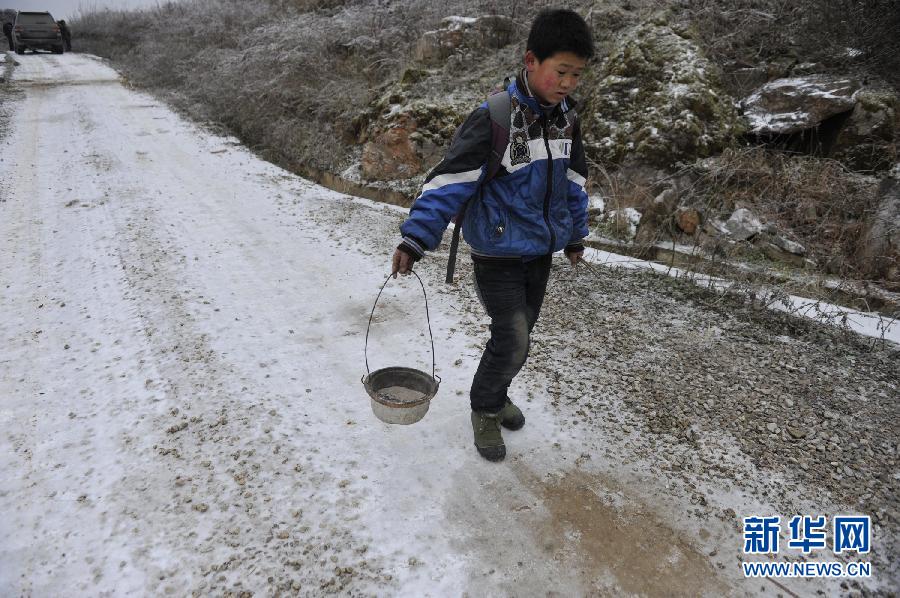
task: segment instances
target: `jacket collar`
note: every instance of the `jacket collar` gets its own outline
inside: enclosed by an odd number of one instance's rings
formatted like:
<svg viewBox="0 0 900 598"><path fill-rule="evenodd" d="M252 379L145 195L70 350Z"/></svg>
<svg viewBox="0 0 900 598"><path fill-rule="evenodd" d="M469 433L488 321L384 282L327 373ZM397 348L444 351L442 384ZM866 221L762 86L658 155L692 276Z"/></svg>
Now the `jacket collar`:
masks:
<svg viewBox="0 0 900 598"><path fill-rule="evenodd" d="M523 67L519 72L518 76L512 80L507 90L511 95L515 95L520 101L528 105L536 114L542 112L542 107L538 99L532 93L528 85L526 71ZM565 113L574 108L578 103L570 96L566 96L561 102L553 107L554 111L561 110Z"/></svg>

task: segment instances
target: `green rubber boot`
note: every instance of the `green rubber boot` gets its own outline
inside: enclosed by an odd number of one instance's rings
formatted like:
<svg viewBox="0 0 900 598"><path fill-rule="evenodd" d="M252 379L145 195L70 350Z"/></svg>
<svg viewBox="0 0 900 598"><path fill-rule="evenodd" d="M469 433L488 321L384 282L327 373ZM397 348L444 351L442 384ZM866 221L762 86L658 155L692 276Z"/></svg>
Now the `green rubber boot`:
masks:
<svg viewBox="0 0 900 598"><path fill-rule="evenodd" d="M521 429L525 423L525 418L521 410L516 406L507 398L506 402L503 408L500 412L501 424L506 428L513 431Z"/></svg>
<svg viewBox="0 0 900 598"><path fill-rule="evenodd" d="M474 443L479 454L484 458L490 461L495 462L503 460L506 454L506 448L501 435L501 412L492 414L472 411L471 418L474 434Z"/></svg>

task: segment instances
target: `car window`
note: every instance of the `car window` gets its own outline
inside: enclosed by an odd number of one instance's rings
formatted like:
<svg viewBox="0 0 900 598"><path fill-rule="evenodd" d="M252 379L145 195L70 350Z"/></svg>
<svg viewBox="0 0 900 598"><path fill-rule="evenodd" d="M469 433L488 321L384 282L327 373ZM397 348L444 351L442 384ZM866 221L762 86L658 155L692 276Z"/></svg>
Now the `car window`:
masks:
<svg viewBox="0 0 900 598"><path fill-rule="evenodd" d="M46 13L19 13L17 17L16 24L27 25L51 25L55 24L52 16Z"/></svg>

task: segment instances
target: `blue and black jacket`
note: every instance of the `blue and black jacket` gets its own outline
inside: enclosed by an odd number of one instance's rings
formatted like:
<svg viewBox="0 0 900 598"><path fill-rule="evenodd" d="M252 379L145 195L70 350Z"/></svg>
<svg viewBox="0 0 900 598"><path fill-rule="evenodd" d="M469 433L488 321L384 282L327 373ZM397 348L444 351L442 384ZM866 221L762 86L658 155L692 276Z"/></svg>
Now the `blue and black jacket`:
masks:
<svg viewBox="0 0 900 598"><path fill-rule="evenodd" d="M420 195L411 207L409 217L401 226L403 241L400 248L418 259L437 247L448 224L469 198L474 198L466 212L461 232L470 246L474 259L503 257L528 259L564 249L568 252L584 249L581 240L588 235L586 182L587 169L580 129L570 97L550 109L543 108L527 88L523 74L507 88L511 101L509 140L497 175L482 186L492 146L492 130L487 101L474 111L460 127L444 159L429 173Z"/></svg>

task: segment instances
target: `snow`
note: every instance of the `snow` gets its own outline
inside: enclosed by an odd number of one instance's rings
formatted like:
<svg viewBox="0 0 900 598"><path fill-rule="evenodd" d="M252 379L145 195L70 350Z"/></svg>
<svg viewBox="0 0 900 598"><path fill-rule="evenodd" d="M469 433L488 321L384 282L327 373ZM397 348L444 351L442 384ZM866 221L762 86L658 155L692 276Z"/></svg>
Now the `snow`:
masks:
<svg viewBox="0 0 900 598"><path fill-rule="evenodd" d="M595 194L589 196L589 202L588 207L589 209L604 210L605 208L605 200L601 195Z"/></svg>
<svg viewBox="0 0 900 598"><path fill-rule="evenodd" d="M622 211L628 221L632 226L636 228L640 221L641 217L641 213L637 209L630 207L625 207Z"/></svg>
<svg viewBox="0 0 900 598"><path fill-rule="evenodd" d="M780 113L772 113L760 111L754 111L746 113L751 128L754 132L767 131L781 132L790 130L799 124L804 124L808 122L809 118L809 114L800 110L795 111Z"/></svg>
<svg viewBox="0 0 900 598"><path fill-rule="evenodd" d="M667 95L671 97L676 98L689 94L691 91L691 86L681 83L670 83L668 87ZM663 92L657 92L661 94Z"/></svg>
<svg viewBox="0 0 900 598"><path fill-rule="evenodd" d="M442 23L448 30L458 30L473 26L477 21L477 19L472 17L453 16L449 16L442 19Z"/></svg>
<svg viewBox="0 0 900 598"><path fill-rule="evenodd" d="M383 120L388 120L400 113L404 112L409 110L409 106L402 104L391 104L389 112L382 117Z"/></svg>
<svg viewBox="0 0 900 598"><path fill-rule="evenodd" d="M506 594L513 588L551 588L562 595L585 594L575 529L550 550L528 522L553 522L547 482L572 476L573 445L600 455L606 439L559 423L543 400L530 405L528 426L506 440L513 455L503 467L483 462L472 449L466 396L484 338L459 325L467 298L442 286L429 287L428 300L442 386L423 423L402 428L375 420L361 384L365 327L405 210L332 192L265 162L244 148L186 122L151 96L125 89L116 73L92 56L25 56L14 78L26 97L16 105L0 166L5 193L0 196L0 343L0 477L0 595L154 595L173 594L274 593L269 577L301 594L333 593L421 596ZM371 368L402 364L425 369L432 363L423 303L414 281L401 278L388 284L376 311L367 354ZM675 499L643 465L581 461L576 471L615 476L615 502L601 502L596 485L585 488L594 509L631 504L658 511L688 539L701 527L730 552L733 533L730 522L694 522L688 498ZM612 267L664 267L589 249L588 259ZM661 525L654 515L645 529L656 533Z"/></svg>
<svg viewBox="0 0 900 598"><path fill-rule="evenodd" d="M447 446L466 447L453 398L464 382L446 381L428 416L430 427L395 428L375 422L361 384L363 327L386 265L387 253L371 256L345 248L337 255L326 228L308 217L311 211L336 221L352 202L370 207L372 223L393 211L326 190L287 173L187 123L152 98L114 85L119 76L98 62L67 54L50 70L42 57L24 61L16 80L37 84L9 138L18 158L1 163L2 177L16 189L4 206L3 254L12 260L4 264L3 339L8 348L0 367L3 423L23 421L36 405L42 413L1 452L0 468L6 481L23 468L31 474L6 484L0 503L2 537L13 539L0 547L0 594L19 593L19 573L52 558L52 573L29 581L23 593L52 594L72 582L82 595L127 592L163 593L168 583L195 585L204 560L229 558L222 534L245 502L257 508L256 530L238 530L237 541L259 547L275 525L298 536L297 525L309 525L343 565L349 552L340 546L356 527L364 531L351 545L368 547L367 560L413 556L428 567L397 567L392 580L410 594L459 593L465 557L454 557L447 543L454 539L431 525L442 518L440 503L428 498L450 493L454 476L437 475ZM373 366L426 363L415 312L416 328L374 329L368 352ZM248 457L247 473L266 481L252 490L265 495L251 502L230 479L243 473L226 453L267 450L265 459ZM431 321L445 354L471 354L463 334L448 338L449 311L444 305ZM312 487L277 473L282 457L321 483ZM402 313L400 300L421 309L413 289L397 284L389 314ZM246 429L236 421L213 426L234 401L245 402ZM218 499L201 512L185 502L195 487ZM79 85L51 85L63 75L99 82L88 96ZM179 450L168 471L156 465L161 448ZM202 453L221 429L221 455ZM457 462L481 465L467 449ZM137 453L140 465L120 459L123 452ZM132 538L131 529L149 542L141 549ZM293 508L308 513L298 521L287 512ZM204 434L207 443L178 440ZM170 435L164 431L185 423L186 429ZM183 534L184 526L197 530L196 539ZM171 481L177 475L190 481L182 487Z"/></svg>
<svg viewBox="0 0 900 598"><path fill-rule="evenodd" d="M874 312L864 312L794 295L790 295L783 300L774 300L775 295L772 290L762 289L761 294L773 298L767 305L770 309L782 311L830 325L837 325L860 335L885 340L900 345L900 320L890 318ZM588 249L585 254L587 260L610 267L650 269L677 278L686 278L701 286L715 289L722 292L741 291L741 285L724 279L697 274L661 264L594 249Z"/></svg>

